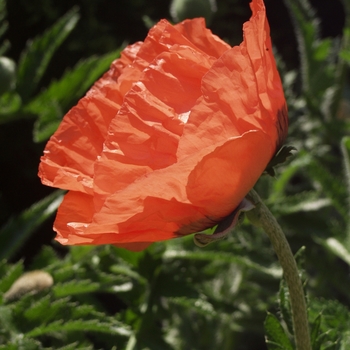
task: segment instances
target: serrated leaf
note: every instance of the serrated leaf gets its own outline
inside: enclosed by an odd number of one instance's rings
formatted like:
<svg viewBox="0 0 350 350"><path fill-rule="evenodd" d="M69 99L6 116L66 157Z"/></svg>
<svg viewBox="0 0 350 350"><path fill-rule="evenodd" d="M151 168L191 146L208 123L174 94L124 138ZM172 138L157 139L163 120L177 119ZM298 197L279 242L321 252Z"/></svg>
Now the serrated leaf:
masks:
<svg viewBox="0 0 350 350"><path fill-rule="evenodd" d="M208 251L202 252L196 251L192 252L183 250L172 250L168 249L164 254L163 259L186 259L191 260L214 261L218 261L234 263L248 267L269 275L275 278L279 278L282 276L282 272L280 268L267 268L256 263L245 257L239 256L235 256L231 254L222 252Z"/></svg>
<svg viewBox="0 0 350 350"><path fill-rule="evenodd" d="M319 115L321 109L324 116L329 119L333 118L337 109L343 83L344 68L338 59L339 45L339 40L327 38L324 39L320 37L320 22L316 15L315 11L311 6L308 0L284 0L291 15L293 22L299 49L302 77L302 87L304 96L309 108L315 111L315 115Z"/></svg>
<svg viewBox="0 0 350 350"><path fill-rule="evenodd" d="M310 333L311 339L312 350L320 350L321 346L321 343L319 338L320 332L321 322L322 316L320 313L316 318L312 324L311 331L311 335Z"/></svg>
<svg viewBox="0 0 350 350"><path fill-rule="evenodd" d="M43 298L39 299L37 303L33 304L27 308L25 315L27 319L32 321L35 320L40 320L40 324L44 324L55 320L56 319L64 317L67 315L67 309L74 309L77 305L69 300L71 299L67 297L63 298L57 300L51 301L50 305L43 314L43 307L46 302L42 303ZM48 298L50 301L53 297L49 296L51 299Z"/></svg>
<svg viewBox="0 0 350 350"><path fill-rule="evenodd" d="M25 337L24 338L22 334L18 334L18 336L5 345L4 346L4 347L0 346L0 349L13 350L39 350L43 349L40 342L30 338Z"/></svg>
<svg viewBox="0 0 350 350"><path fill-rule="evenodd" d="M6 2L3 0L1 0L0 3L0 38L3 36L6 31L8 27L8 23L4 21L7 15L6 6ZM3 48L1 45L0 52L0 57L4 53Z"/></svg>
<svg viewBox="0 0 350 350"><path fill-rule="evenodd" d="M264 325L266 336L266 342L269 350L293 350L293 347L285 331L279 321L275 316L270 313L268 313L264 323Z"/></svg>
<svg viewBox="0 0 350 350"><path fill-rule="evenodd" d="M132 278L143 284L144 284L147 282L144 277L143 277L138 273L135 271L131 269L126 266L118 265L112 265L110 268L111 272L115 273L114 274L127 276Z"/></svg>
<svg viewBox="0 0 350 350"><path fill-rule="evenodd" d="M30 321L39 321L44 324L45 322L48 318L48 310L50 314L51 312L52 314L51 303L51 299L50 295L46 295L33 304L23 312L23 316ZM66 307L67 303L66 305L67 300L65 300L64 304Z"/></svg>
<svg viewBox="0 0 350 350"><path fill-rule="evenodd" d="M34 142L41 142L49 138L57 128L67 110L76 102L105 71L107 71L112 61L119 56L120 50L117 50L101 57L92 57L78 63L71 71L67 71L60 80L52 82L48 88L39 95L26 107L26 111L40 115L34 126Z"/></svg>
<svg viewBox="0 0 350 350"><path fill-rule="evenodd" d="M64 261L59 261L49 266L48 265L47 271L50 272L53 276L56 283L57 284L64 281L74 279L75 275L80 275L85 272L85 269L81 267L76 267L76 265L73 269L72 266L71 262L68 258Z"/></svg>
<svg viewBox="0 0 350 350"><path fill-rule="evenodd" d="M55 350L73 350L77 349L78 343L79 342L75 342L70 344L69 344L63 347L58 348ZM87 349L85 350L89 349L93 350L93 348L91 347L89 347L84 349Z"/></svg>
<svg viewBox="0 0 350 350"><path fill-rule="evenodd" d="M101 290L101 287L99 283L92 282L91 280L74 280L69 282L56 284L53 288L54 295L57 297L61 297L74 295L79 294L89 293Z"/></svg>
<svg viewBox="0 0 350 350"><path fill-rule="evenodd" d="M5 306L0 306L0 328L2 335L3 333L14 334L19 333L13 323L13 316L12 311L9 307Z"/></svg>
<svg viewBox="0 0 350 350"><path fill-rule="evenodd" d="M341 141L341 149L344 167L344 177L346 182L347 196L347 204L348 208L347 209L348 213L347 226L347 231L345 243L348 248L350 248L350 137L344 137Z"/></svg>
<svg viewBox="0 0 350 350"><path fill-rule="evenodd" d="M4 293L10 288L14 281L22 275L23 271L23 266L22 262L18 262L18 263L11 265L7 265L6 274L1 277L0 282L0 290L3 294Z"/></svg>
<svg viewBox="0 0 350 350"><path fill-rule="evenodd" d="M32 42L28 43L28 47L22 54L19 61L17 75L17 92L22 96L23 101L27 101L37 87L54 53L74 28L79 18L78 12L78 8L73 8L42 35L34 39Z"/></svg>
<svg viewBox="0 0 350 350"><path fill-rule="evenodd" d="M97 248L94 246L72 246L70 252L70 257L71 261L76 262L81 262L81 261L86 259L86 256L91 256L91 253Z"/></svg>
<svg viewBox="0 0 350 350"><path fill-rule="evenodd" d="M350 331L348 331L343 333L341 338L342 338L340 342L341 345L339 350L348 350L350 347Z"/></svg>
<svg viewBox="0 0 350 350"><path fill-rule="evenodd" d="M289 183L291 179L299 169L303 169L307 165L309 164L312 159L310 155L302 152L299 152L297 157L294 158L283 171L279 174L278 178L274 179L272 192L268 200L272 203L277 199L284 197L285 190Z"/></svg>
<svg viewBox="0 0 350 350"><path fill-rule="evenodd" d="M303 74L304 85L304 89L309 88L310 84L310 77L311 75L310 70L312 69L311 64L313 60L313 56L312 49L314 43L318 38L318 31L319 33L318 23L315 19L315 14L310 5L308 1L298 0L297 1L285 0L286 5L289 10L293 20L294 28L295 29L299 48L301 56L301 66Z"/></svg>
<svg viewBox="0 0 350 350"><path fill-rule="evenodd" d="M180 305L184 308L194 311L205 316L209 316L212 317L216 315L217 313L213 305L207 301L203 299L196 299L184 297L176 297L174 298L169 298L170 302L175 304Z"/></svg>
<svg viewBox="0 0 350 350"><path fill-rule="evenodd" d="M111 249L113 249L114 254L129 264L130 264L135 267L137 267L140 261L144 256L146 253L146 249L145 251L135 252L128 251L128 250L116 247L111 247Z"/></svg>
<svg viewBox="0 0 350 350"><path fill-rule="evenodd" d="M338 181L332 173L315 158L305 167L308 171L310 176L321 185L322 189L334 206L343 217L346 221L348 218L348 212L346 206L346 188L342 181Z"/></svg>
<svg viewBox="0 0 350 350"><path fill-rule="evenodd" d="M78 331L91 332L104 333L113 335L117 335L127 337L131 335L129 327L117 322L112 323L102 322L98 320L91 320L87 321L81 320L69 320L65 322L61 321L56 321L45 326L41 326L34 329L26 334L27 337L36 337L56 332L60 333L65 332L74 332Z"/></svg>
<svg viewBox="0 0 350 350"><path fill-rule="evenodd" d="M321 194L316 191L311 191L307 192L303 192L288 196L281 197L277 199L269 200L271 206L274 213L282 215L295 213L300 212L304 212L317 211L323 208L331 206L331 200L328 198L320 198Z"/></svg>
<svg viewBox="0 0 350 350"><path fill-rule="evenodd" d="M30 264L29 270L37 270L42 269L43 266L47 267L52 264L56 263L58 258L57 254L51 246L43 246L38 254L36 255L35 256Z"/></svg>
<svg viewBox="0 0 350 350"><path fill-rule="evenodd" d="M95 349L91 346L86 347L84 346L85 347L79 346L78 348L78 342L74 342L76 343L69 344L63 347L57 348L54 350L77 350L75 349L84 350L93 350Z"/></svg>
<svg viewBox="0 0 350 350"><path fill-rule="evenodd" d="M323 241L325 246L332 252L337 256L340 258L350 266L350 253L348 249L338 240L335 238L331 237Z"/></svg>
<svg viewBox="0 0 350 350"><path fill-rule="evenodd" d="M20 96L16 93L12 92L8 92L0 96L0 124L13 121L17 119L18 119L18 115L15 113L20 109L21 105L21 100Z"/></svg>
<svg viewBox="0 0 350 350"><path fill-rule="evenodd" d="M9 258L22 246L32 233L36 229L48 218L56 211L63 198L62 191L56 191L39 202L34 204L16 217L9 220L0 230L0 258Z"/></svg>
<svg viewBox="0 0 350 350"><path fill-rule="evenodd" d="M289 332L293 335L294 332L293 327L292 316L289 298L289 290L284 279L282 279L280 283L279 296L279 306L280 310L283 320L287 326Z"/></svg>

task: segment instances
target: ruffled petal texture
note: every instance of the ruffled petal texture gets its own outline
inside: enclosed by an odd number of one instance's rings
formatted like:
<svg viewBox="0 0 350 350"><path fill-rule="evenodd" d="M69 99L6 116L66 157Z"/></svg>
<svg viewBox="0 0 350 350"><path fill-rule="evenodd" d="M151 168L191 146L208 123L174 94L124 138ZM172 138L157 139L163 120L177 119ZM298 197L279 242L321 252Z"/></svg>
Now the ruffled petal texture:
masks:
<svg viewBox="0 0 350 350"><path fill-rule="evenodd" d="M173 26L164 19L151 29L145 41L126 48L119 59L112 63L111 68L64 118L59 128L47 144L38 173L44 184L69 190L58 211L54 227L57 233L57 240L63 244L112 244L132 250L141 250L151 243L197 232L215 225L237 208L247 193L254 185L286 136L288 124L284 95L274 59L263 0L254 0L251 5L253 16L244 26L244 39L241 45L232 48L206 29L203 19L188 20Z"/></svg>

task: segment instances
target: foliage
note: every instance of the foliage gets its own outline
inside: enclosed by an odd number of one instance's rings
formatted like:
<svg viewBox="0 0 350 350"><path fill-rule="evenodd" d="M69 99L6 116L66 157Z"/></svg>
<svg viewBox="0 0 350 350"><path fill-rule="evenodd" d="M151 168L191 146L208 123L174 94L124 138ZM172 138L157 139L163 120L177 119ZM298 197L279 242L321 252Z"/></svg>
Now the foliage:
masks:
<svg viewBox="0 0 350 350"><path fill-rule="evenodd" d="M112 246L90 247L73 247L63 253L57 244L41 245L38 254L28 253L30 239L35 240L41 227L47 223L50 231L52 217L62 198L62 192L44 193L35 197L28 208L12 209L6 196L7 187L3 186L0 195L0 302L0 349L125 349L129 350L204 349L294 349L288 290L268 240L260 229L252 227L244 219L231 237L201 249L194 246L191 237L153 245L144 252L133 253ZM321 20L307 0L284 0L293 22L298 47L300 65L292 65L277 55L289 109L290 127L288 144L268 172L276 177L263 176L255 187L283 227L294 252L304 247L297 255L307 294L313 350L344 350L350 347L350 282L348 276L350 261L350 100L347 72L350 62L350 2L344 0L345 23L342 37L321 37ZM30 40L18 58L11 56L5 0L0 0L0 55L13 63L5 67L16 67L15 74L11 69L0 73L0 79L8 79L9 83L0 85L7 90L0 95L0 126L3 130L12 125L18 132L29 125L32 135L31 144L22 147L37 147L36 164L44 142L54 132L62 117L78 100L119 54L120 49L95 57L84 58L53 78L46 76L62 54L64 44L74 33L84 12L74 7L42 33ZM13 299L6 298L6 294L15 280L25 271L43 270L52 275L54 282L52 288L36 290ZM218 2L218 10L213 16L213 28L232 28L232 17L238 18L247 11L247 6L233 0L235 12L227 22L228 8ZM0 154L3 159L20 141L18 136ZM22 171L28 177L36 176L36 170L29 167ZM135 8L144 8L146 1L130 1ZM157 3L149 0L147 16L151 14ZM70 46L81 47L82 43L73 41ZM225 36L233 41L230 31ZM280 29L272 27L272 34ZM291 65L301 69L290 70ZM294 146L297 150L290 158Z"/></svg>

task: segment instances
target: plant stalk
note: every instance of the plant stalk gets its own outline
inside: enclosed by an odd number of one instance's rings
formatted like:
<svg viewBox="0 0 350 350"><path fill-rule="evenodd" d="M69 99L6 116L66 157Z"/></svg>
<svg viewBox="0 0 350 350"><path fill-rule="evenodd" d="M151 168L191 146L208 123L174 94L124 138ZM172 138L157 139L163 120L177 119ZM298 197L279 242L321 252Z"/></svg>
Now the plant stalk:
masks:
<svg viewBox="0 0 350 350"><path fill-rule="evenodd" d="M256 222L267 234L272 244L274 250L279 260L283 270L285 279L289 290L293 324L296 349L299 350L312 350L310 336L306 302L301 279L298 270L297 265L288 242L280 226L275 218L263 202L255 190L252 189L247 196L255 205L255 209L252 210Z"/></svg>

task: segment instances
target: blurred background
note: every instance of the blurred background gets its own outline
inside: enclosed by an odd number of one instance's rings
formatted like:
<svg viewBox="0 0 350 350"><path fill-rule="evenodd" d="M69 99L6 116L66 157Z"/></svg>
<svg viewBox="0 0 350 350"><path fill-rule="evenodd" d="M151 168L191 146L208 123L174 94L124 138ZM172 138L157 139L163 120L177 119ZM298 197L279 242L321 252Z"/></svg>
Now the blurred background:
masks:
<svg viewBox="0 0 350 350"><path fill-rule="evenodd" d="M179 1L171 14L171 1L163 0L6 0L0 0L0 256L3 260L0 271L0 292L5 293L15 279L25 271L39 268L51 273L58 284L49 296L41 292L34 297L25 296L16 301L8 318L0 318L0 349L82 348L87 349L224 349L253 350L266 349L263 324L267 309L278 315L289 337L287 294L281 278L281 272L266 237L244 221L234 236L203 250L194 247L191 238L156 244L143 253L130 253L114 247L63 247L53 241L54 235L52 228L55 212L62 194L42 185L37 176L38 163L46 142L64 115L79 99L127 45L144 39L150 27L160 19L177 20L176 16L192 16L193 12L178 9L187 1ZM347 349L350 344L349 326L350 284L349 276L350 244L349 193L350 189L349 90L347 69L350 61L348 0L265 0L277 61L285 87L290 114L290 135L287 143L297 147L297 154L277 171L276 179L261 178L257 188L285 229L294 253L298 252L310 300L310 317L315 329L315 349ZM201 12L201 1L210 30L234 46L242 41L242 24L250 18L249 0L198 1L194 7ZM58 305L50 317L42 321L45 303ZM76 314L63 308L80 306ZM18 334L25 334L23 345L18 339ZM62 330L59 322L65 322L69 325ZM326 315L322 320L317 318L322 312ZM218 260L218 250L223 258Z"/></svg>

